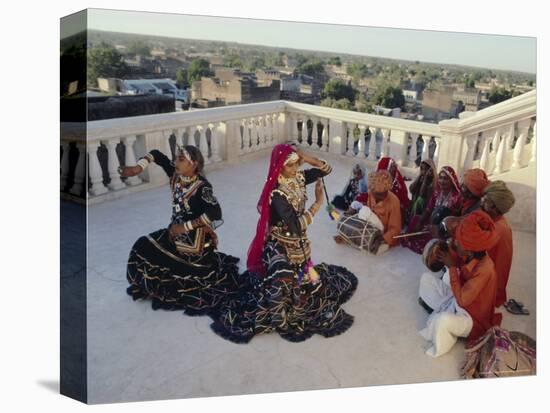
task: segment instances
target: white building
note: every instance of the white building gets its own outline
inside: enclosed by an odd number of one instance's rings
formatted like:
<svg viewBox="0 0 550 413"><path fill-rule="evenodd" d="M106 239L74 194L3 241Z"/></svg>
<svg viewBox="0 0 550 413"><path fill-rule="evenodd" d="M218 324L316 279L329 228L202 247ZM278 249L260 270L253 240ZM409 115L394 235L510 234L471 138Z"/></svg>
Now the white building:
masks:
<svg viewBox="0 0 550 413"><path fill-rule="evenodd" d="M179 89L172 79L164 78L166 79L141 79L123 80L124 94L145 94L149 93L162 94L170 94L174 96L176 100L188 103L188 91Z"/></svg>

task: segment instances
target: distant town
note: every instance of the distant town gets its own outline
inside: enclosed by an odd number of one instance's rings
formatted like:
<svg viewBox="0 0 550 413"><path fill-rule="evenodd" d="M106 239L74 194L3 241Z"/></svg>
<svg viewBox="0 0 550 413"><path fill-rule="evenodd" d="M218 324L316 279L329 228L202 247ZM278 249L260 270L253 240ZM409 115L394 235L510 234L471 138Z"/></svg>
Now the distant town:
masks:
<svg viewBox="0 0 550 413"><path fill-rule="evenodd" d="M373 113L435 123L445 119L456 118L461 112L479 110L534 89L536 85L535 74L414 61L406 61L375 57L270 47L217 41L182 39L98 31L90 30L84 43L76 36L62 40L61 48L62 67L71 67L70 63L87 57L87 77L77 76L69 70L61 75L61 97L84 95L88 97L139 95L168 95L173 98L174 110L179 111L278 100L286 100L367 113ZM81 44L87 44L87 51L82 49Z"/></svg>

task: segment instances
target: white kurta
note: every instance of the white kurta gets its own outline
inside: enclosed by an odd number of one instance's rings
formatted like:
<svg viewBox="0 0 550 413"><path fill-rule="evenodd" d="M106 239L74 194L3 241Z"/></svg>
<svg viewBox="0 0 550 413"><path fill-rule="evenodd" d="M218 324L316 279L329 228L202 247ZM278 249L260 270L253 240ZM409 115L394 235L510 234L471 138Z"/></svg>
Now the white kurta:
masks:
<svg viewBox="0 0 550 413"><path fill-rule="evenodd" d="M426 327L419 332L427 340L432 342L432 346L425 353L433 357L438 357L448 352L453 347L456 342L458 337L467 337L472 329L473 321L468 312L458 305L450 287L448 279L449 275L448 270L443 279L440 279L441 273L424 273L421 278L419 292L420 297L434 310L428 319Z"/></svg>

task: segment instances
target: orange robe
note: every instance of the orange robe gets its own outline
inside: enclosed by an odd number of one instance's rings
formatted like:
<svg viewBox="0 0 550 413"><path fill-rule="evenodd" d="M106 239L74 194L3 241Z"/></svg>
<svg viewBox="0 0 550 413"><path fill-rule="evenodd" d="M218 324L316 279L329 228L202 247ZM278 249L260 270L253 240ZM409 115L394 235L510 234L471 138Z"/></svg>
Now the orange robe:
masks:
<svg viewBox="0 0 550 413"><path fill-rule="evenodd" d="M499 239L497 243L492 249L487 251L489 255L495 264L496 273L497 275L497 289L495 306L499 307L507 301L506 288L508 281L511 267L513 252L512 230L504 216L501 216L495 220L495 228L498 234Z"/></svg>
<svg viewBox="0 0 550 413"><path fill-rule="evenodd" d="M401 205L398 197L389 190L387 196L383 201L376 203L374 196L368 196L366 204L378 217L384 226L384 232L383 236L384 240L389 246L393 246L399 244L399 239L394 239L393 237L401 233L402 220L401 211Z"/></svg>
<svg viewBox="0 0 550 413"><path fill-rule="evenodd" d="M500 325L502 318L502 314L495 312L495 303L497 283L497 277L494 264L490 257L486 255L481 259L473 259L469 263L459 267L450 267L450 281L452 290L458 305L467 311L472 318L473 322L472 329L468 337L468 341L471 342L483 335L488 329L495 325Z"/></svg>

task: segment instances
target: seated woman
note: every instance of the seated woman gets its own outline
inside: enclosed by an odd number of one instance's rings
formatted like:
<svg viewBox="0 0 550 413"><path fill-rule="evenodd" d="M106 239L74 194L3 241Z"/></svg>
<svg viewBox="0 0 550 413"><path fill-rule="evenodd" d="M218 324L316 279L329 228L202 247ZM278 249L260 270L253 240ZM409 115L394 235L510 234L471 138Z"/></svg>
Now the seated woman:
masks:
<svg viewBox="0 0 550 413"><path fill-rule="evenodd" d="M410 218L422 214L434 190L437 186L437 170L434 163L430 158L425 160L420 163L420 172L418 176L411 184L409 188L411 195L411 207L409 213Z"/></svg>
<svg viewBox="0 0 550 413"><path fill-rule="evenodd" d="M410 206L410 201L408 197L408 191L403 177L399 170L396 162L391 157L384 157L379 160L377 167L377 171L386 170L390 173L392 180L391 190L399 199L401 207L401 214L404 225L408 217L408 213Z"/></svg>
<svg viewBox="0 0 550 413"><path fill-rule="evenodd" d="M237 290L236 280L238 276L237 258L226 255L217 251L217 239L214 229L221 220L221 208L213 193L211 184L200 173L205 162L199 149L193 146L179 147L175 163L171 162L166 156L157 150L152 151L138 161L138 165L120 168L121 176L126 177L138 175L153 162L160 166L169 177L172 196L172 214L169 226L137 239L130 252L127 268L127 279L130 285L126 291L134 300L151 298L153 309L160 308L170 310L182 309L189 315L207 314L215 310L220 301L228 292Z"/></svg>
<svg viewBox="0 0 550 413"><path fill-rule="evenodd" d="M364 225L370 222L375 227L377 226L375 221L368 219L370 210L377 217L383 228L380 232L380 237L376 241L378 245L373 245L369 241L369 252L377 254L381 254L389 249L389 248L398 244L398 240L393 237L400 235L402 221L400 203L396 195L390 191L391 187L392 179L388 171L384 170L376 172L371 172L368 176L369 193L359 195L356 200L352 204L346 215L351 215L358 213L359 218L363 213L366 217ZM345 233L346 229L343 225L339 225L339 230L340 234L335 236L334 239L337 243L342 243L346 241ZM367 207L369 211L363 212Z"/></svg>
<svg viewBox="0 0 550 413"><path fill-rule="evenodd" d="M341 210L347 210L351 204L360 193L366 193L368 190L365 173L367 169L359 164L356 164L353 169L349 180L341 194L334 197L332 203L335 207Z"/></svg>
<svg viewBox="0 0 550 413"><path fill-rule="evenodd" d="M467 337L469 345L484 334L493 326L499 325L503 315L495 313L495 303L497 287L497 276L493 262L487 253L498 240L494 223L489 215L478 209L462 219L456 229L454 238L448 249L438 249L437 259L449 269L450 277L449 283L430 273L424 273L419 284L421 297L433 310L427 321L427 326L419 333L427 340L433 343L427 354L436 357L444 354L452 348L458 337Z"/></svg>
<svg viewBox="0 0 550 413"><path fill-rule="evenodd" d="M323 190L320 178L331 172L331 168L326 162L307 155L286 144L279 144L273 149L267 178L258 204L259 218L255 237L249 248L247 263L248 271L242 275L241 295L236 299L230 298L225 302L211 327L219 335L233 342L248 343L255 335L276 331L286 340L297 342L305 340L315 334L330 337L343 333L353 324L353 317L344 311L341 305L350 298L357 286L357 278L344 268L323 263L314 266L311 259L311 246L306 232L323 202ZM315 202L306 209L306 185L316 182L315 193ZM314 167L300 172L298 168L302 161Z"/></svg>
<svg viewBox="0 0 550 413"><path fill-rule="evenodd" d="M440 169L437 181L437 185L433 192L427 205L422 215L416 215L412 217L407 229L408 234L437 227L444 218L448 216L459 216L462 205L462 198L460 188L456 174L453 168L449 166L445 166ZM434 234L423 234L414 236L408 237L402 239L402 245L419 254L421 254L428 241L433 238Z"/></svg>

